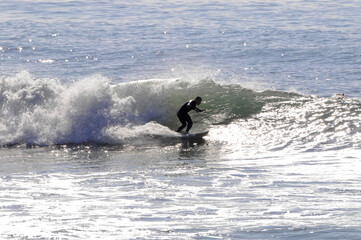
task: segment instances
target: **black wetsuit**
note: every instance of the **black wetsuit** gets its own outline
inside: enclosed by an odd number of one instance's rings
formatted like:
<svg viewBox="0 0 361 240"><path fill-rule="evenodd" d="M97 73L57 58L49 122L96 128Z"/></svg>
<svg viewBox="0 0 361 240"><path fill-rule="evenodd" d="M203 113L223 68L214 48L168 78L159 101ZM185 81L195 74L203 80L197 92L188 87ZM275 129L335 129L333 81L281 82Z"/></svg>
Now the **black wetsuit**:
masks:
<svg viewBox="0 0 361 240"><path fill-rule="evenodd" d="M188 132L192 126L193 123L191 118L188 113L189 111L197 109L196 108L196 103L194 100L190 100L190 101L183 104L179 110L178 109L177 115L179 119L182 124L177 130L177 132L180 132L183 128L187 126L186 132Z"/></svg>

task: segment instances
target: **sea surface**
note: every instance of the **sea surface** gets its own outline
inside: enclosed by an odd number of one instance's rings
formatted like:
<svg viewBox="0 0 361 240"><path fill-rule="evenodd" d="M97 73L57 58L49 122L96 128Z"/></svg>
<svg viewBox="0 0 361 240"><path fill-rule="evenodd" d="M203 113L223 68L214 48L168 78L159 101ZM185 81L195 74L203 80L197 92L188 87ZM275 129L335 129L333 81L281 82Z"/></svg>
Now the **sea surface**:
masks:
<svg viewBox="0 0 361 240"><path fill-rule="evenodd" d="M361 28L361 0L313 1L289 0L211 0L164 0L119 1L111 0L18 1L2 0L0 4L0 239L303 239L361 239ZM202 113L190 112L194 123L190 133L210 131L204 138L184 137L174 131L180 124L175 114L181 105L197 96L203 97Z"/></svg>

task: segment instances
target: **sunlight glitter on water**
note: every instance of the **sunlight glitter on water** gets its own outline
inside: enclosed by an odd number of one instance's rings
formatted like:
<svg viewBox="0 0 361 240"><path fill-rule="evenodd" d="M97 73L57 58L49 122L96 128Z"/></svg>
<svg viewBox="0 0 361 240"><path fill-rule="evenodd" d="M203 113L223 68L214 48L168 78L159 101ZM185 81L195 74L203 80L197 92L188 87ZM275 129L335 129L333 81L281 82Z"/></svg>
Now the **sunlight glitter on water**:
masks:
<svg viewBox="0 0 361 240"><path fill-rule="evenodd" d="M158 157L158 163L139 165L132 171L118 171L120 153L112 152L109 160L96 163L88 160L82 164L93 165L87 173L82 167L81 172L65 174L39 172L29 175L14 175L1 178L1 189L3 193L2 209L3 233L14 234L12 226L22 226L16 236L38 236L55 237L60 233L64 236L81 238L103 236L115 240L119 234L124 238L151 238L157 236L163 239L175 236L182 238L209 236L230 238L243 236L251 232L261 238L271 233L277 236L302 236L316 232L323 226L334 228L340 224L352 228L359 224L360 215L357 210L359 198L357 192L360 187L355 158L350 156L355 153L310 153L300 156L279 152L263 157L252 158L245 156L232 157L224 154L221 161L189 162L185 160L166 164ZM173 153L168 151L148 150L146 154L152 153L165 156ZM337 158L337 154L344 155L343 161ZM113 171L101 171L105 167ZM101 170L92 172L91 168Z"/></svg>

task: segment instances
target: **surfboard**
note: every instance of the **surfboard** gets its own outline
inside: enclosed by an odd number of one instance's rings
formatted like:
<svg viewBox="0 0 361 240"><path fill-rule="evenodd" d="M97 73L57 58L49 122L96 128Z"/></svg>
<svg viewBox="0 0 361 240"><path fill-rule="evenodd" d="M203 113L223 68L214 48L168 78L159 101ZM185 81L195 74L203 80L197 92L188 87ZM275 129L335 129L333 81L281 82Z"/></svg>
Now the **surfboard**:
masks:
<svg viewBox="0 0 361 240"><path fill-rule="evenodd" d="M209 131L205 131L207 132L194 133L188 134L183 134L182 133L181 138L202 138L207 135Z"/></svg>

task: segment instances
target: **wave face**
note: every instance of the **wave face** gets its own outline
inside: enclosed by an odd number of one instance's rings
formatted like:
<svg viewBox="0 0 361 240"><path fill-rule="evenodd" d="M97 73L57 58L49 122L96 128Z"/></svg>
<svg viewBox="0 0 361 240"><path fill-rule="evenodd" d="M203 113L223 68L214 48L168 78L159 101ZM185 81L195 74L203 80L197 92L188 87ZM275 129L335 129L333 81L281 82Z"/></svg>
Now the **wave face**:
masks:
<svg viewBox="0 0 361 240"><path fill-rule="evenodd" d="M330 142L342 142L344 146L354 146L360 142L360 124L361 108L360 101L356 99L339 100L335 98L318 98L292 93L276 91L267 91L259 92L244 88L239 85L222 85L209 78L195 81L179 79L156 79L131 82L112 85L108 79L100 75L88 77L67 85L53 79L35 79L27 72L21 72L12 77L3 78L0 83L0 106L1 110L0 135L1 146L19 144L44 145L77 143L130 144L138 140L154 141L155 136L177 136L173 129L177 128L179 123L175 113L184 102L197 96L202 96L204 100L201 106L208 110L201 114L191 114L195 123L193 131L210 130L209 138L214 141L263 147L271 149L284 148L291 145L297 147L309 145L314 149L320 144Z"/></svg>
<svg viewBox="0 0 361 240"><path fill-rule="evenodd" d="M361 103L359 99L339 99L336 95L330 98L323 98L278 92L267 91L260 94L264 105L261 112L247 119L238 119L227 125L221 126L211 132L213 138L226 143L228 147L234 150L246 150L245 153L252 155L262 152L279 151L283 150L293 152L298 151L302 152L335 150L351 148L355 148L359 149L361 145Z"/></svg>

